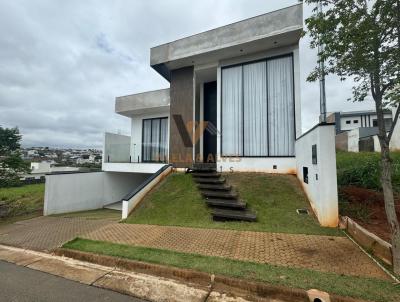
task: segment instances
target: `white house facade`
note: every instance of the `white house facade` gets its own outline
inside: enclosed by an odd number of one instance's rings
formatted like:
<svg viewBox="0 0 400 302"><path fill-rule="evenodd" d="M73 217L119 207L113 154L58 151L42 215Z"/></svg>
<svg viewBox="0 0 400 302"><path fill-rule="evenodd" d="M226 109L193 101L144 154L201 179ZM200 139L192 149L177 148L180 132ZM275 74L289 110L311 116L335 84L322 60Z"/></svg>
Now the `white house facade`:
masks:
<svg viewBox="0 0 400 302"><path fill-rule="evenodd" d="M106 133L103 154L103 173L124 175L152 175L144 184L136 185L135 194L124 197L126 202L122 207L125 218L138 201L134 196L144 190L148 190L147 184L156 183L157 177L165 176L171 168L189 169L198 164L212 165L220 172L255 172L292 174L297 175L321 224L327 226L338 226L338 214L335 157L335 124L319 124L305 134L301 134L300 67L299 46L303 23L302 3L151 48L150 66L170 83L170 88L140 93L116 98L115 112L130 119L131 136ZM107 178L97 176L104 184Z"/></svg>

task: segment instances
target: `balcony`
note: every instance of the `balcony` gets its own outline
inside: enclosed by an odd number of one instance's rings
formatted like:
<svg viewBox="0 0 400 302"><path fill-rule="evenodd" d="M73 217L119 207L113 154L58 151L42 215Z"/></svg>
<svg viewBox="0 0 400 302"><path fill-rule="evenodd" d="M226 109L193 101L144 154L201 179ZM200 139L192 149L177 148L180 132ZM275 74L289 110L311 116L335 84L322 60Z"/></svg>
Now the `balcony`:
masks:
<svg viewBox="0 0 400 302"><path fill-rule="evenodd" d="M138 150L131 150L131 137L126 135L117 134L106 132L104 142L104 152L102 168L103 171L114 172L146 173L155 173L162 167L167 163L163 162L142 162L140 156L140 155L135 156L135 154L139 154Z"/></svg>

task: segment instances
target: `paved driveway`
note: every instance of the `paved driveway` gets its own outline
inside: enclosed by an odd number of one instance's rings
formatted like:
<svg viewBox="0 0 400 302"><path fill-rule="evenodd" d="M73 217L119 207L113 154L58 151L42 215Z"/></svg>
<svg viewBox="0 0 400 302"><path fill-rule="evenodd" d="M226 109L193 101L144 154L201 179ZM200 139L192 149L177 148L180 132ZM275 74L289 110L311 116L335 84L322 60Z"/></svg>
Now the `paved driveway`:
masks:
<svg viewBox="0 0 400 302"><path fill-rule="evenodd" d="M228 230L205 229L167 226L124 224L111 224L89 233L81 237L93 240L107 241L115 243L132 245L171 250L180 252L227 258L238 260L262 263L267 263L282 266L305 268L325 272L355 276L372 277L384 279L389 278L384 271L380 268L352 242L347 237L340 237L294 234L289 234Z"/></svg>
<svg viewBox="0 0 400 302"><path fill-rule="evenodd" d="M0 244L2 244L35 250L48 252L79 236L98 229L107 225L115 223L115 221L103 219L71 218L63 217L50 217L46 216L18 222L8 225L0 226Z"/></svg>

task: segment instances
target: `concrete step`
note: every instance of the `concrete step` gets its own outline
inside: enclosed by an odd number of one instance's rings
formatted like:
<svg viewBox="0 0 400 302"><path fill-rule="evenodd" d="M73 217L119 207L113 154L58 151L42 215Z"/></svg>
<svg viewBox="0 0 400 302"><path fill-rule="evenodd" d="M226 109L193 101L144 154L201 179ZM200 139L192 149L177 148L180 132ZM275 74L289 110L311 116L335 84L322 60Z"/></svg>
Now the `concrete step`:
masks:
<svg viewBox="0 0 400 302"><path fill-rule="evenodd" d="M199 184L198 187L201 190L221 191L230 191L232 188L233 187L229 185L219 184Z"/></svg>
<svg viewBox="0 0 400 302"><path fill-rule="evenodd" d="M122 201L118 201L120 202L114 202L116 203L109 204L103 207L103 208L115 210L122 211Z"/></svg>
<svg viewBox="0 0 400 302"><path fill-rule="evenodd" d="M207 206L208 205L212 207L226 208L235 209L245 209L246 207L246 203L242 201L231 200L223 199L206 199Z"/></svg>
<svg viewBox="0 0 400 302"><path fill-rule="evenodd" d="M208 172L196 172L192 173L193 178L194 177L205 178L220 178L221 174L220 173L210 172L212 173Z"/></svg>
<svg viewBox="0 0 400 302"><path fill-rule="evenodd" d="M222 177L218 178L209 178L199 177L195 177L194 180L196 183L203 184L224 184L226 180Z"/></svg>
<svg viewBox="0 0 400 302"><path fill-rule="evenodd" d="M256 221L256 215L253 213L247 210L240 210L222 209L218 209L216 208L212 210L212 215L214 220L221 221L232 220L247 221L252 222Z"/></svg>
<svg viewBox="0 0 400 302"><path fill-rule="evenodd" d="M193 163L192 169L194 172L207 171L216 171L216 164L214 163L195 163L194 165Z"/></svg>
<svg viewBox="0 0 400 302"><path fill-rule="evenodd" d="M234 192L225 192L206 190L208 191L201 191L201 193L204 197L209 198L228 199L236 199L238 196L238 194Z"/></svg>

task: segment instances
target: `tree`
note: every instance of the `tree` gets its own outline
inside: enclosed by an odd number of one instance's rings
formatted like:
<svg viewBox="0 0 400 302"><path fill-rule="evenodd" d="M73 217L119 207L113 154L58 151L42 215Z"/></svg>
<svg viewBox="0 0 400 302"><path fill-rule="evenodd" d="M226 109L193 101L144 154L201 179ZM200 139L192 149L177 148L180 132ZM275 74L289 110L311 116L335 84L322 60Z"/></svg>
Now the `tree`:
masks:
<svg viewBox="0 0 400 302"><path fill-rule="evenodd" d="M309 4L316 4L321 1L323 11L314 8L312 15L306 21L308 32L311 38L311 47L316 48L320 43L325 46L320 50L318 63L325 61L325 68L316 67L306 80L313 81L318 79L324 74L336 74L343 80L350 78L354 80L353 95L354 101L364 101L370 94L374 100L377 114L378 130L378 136L381 148L381 173L380 177L384 198L386 215L391 229L394 271L398 274L400 273L400 231L398 218L396 214L392 186L391 162L389 146L393 131L399 118L400 108L398 104L400 100L400 0L305 0ZM384 116L384 110L393 106L397 107L391 129L385 129Z"/></svg>
<svg viewBox="0 0 400 302"><path fill-rule="evenodd" d="M28 164L21 159L20 145L21 135L20 136L18 128L4 128L0 126L0 187L4 187L11 186L20 185L20 174L29 172Z"/></svg>

